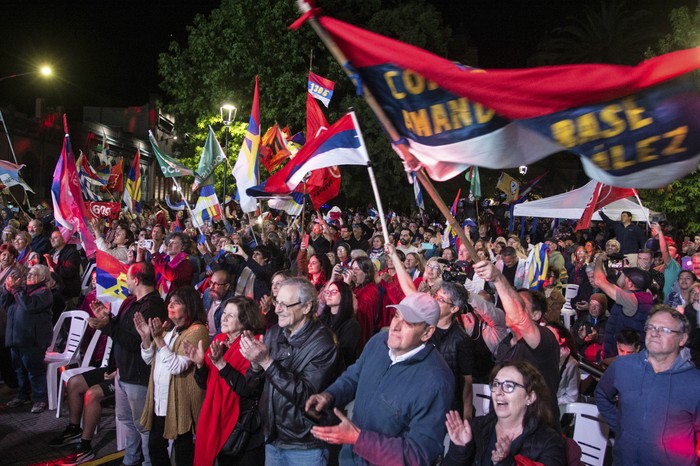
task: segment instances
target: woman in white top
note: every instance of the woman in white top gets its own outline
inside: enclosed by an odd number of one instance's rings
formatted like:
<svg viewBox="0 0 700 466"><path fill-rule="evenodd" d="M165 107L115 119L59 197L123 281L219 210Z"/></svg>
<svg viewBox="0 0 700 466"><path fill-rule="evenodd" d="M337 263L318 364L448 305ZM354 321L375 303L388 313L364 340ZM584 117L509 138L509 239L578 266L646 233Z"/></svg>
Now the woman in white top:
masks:
<svg viewBox="0 0 700 466"><path fill-rule="evenodd" d="M197 384L194 377L194 365L186 355L183 343L187 341L196 347L202 342L203 347L207 347L209 342L208 331L204 324L206 320L200 295L192 287L184 287L173 290L167 303L169 320L163 323L157 317L146 322L140 313L136 313L134 319L135 327L142 339L141 354L144 361L151 366L151 374L148 387L148 392L140 424L150 431L148 444L150 460L153 465L171 465L167 449L169 440L174 440L173 448L177 465L191 465L193 461L193 436L205 393Z"/></svg>

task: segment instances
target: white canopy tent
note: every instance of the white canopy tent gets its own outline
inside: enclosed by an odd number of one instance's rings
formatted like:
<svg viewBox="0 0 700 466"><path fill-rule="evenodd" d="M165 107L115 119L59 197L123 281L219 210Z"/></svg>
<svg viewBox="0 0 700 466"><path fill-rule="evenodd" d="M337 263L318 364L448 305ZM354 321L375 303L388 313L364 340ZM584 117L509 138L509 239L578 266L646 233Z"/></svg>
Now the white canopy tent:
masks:
<svg viewBox="0 0 700 466"><path fill-rule="evenodd" d="M514 216L572 219L580 219L586 206L592 195L597 183L592 180L587 184L580 188L565 193L534 201L530 201L514 206ZM647 218L651 219L651 216L657 214L644 207L639 205L633 197L613 202L604 207L605 214L613 220L619 220L621 212L628 211L632 213L634 221L646 222ZM602 221L597 210L591 219L598 221Z"/></svg>

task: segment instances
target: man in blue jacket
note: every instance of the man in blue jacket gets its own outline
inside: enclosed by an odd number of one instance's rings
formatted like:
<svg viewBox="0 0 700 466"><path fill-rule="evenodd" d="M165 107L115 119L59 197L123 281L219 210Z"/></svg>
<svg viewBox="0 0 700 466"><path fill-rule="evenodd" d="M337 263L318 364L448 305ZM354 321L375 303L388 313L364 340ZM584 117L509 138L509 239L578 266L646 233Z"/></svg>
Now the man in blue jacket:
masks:
<svg viewBox="0 0 700 466"><path fill-rule="evenodd" d="M427 343L433 334L440 317L440 310L436 301L426 293L413 293L398 303L389 331L377 334L369 341L357 362L346 370L341 377L322 393L311 396L306 403L307 413L322 412L332 406L345 407L350 401L355 400L352 422L336 408L335 413L341 420L340 425L329 427L314 427L311 432L317 438L331 444L343 444L339 459L341 465L373 464L390 465L432 465L443 451L443 441L446 433L445 416L452 403L454 388L454 376L442 357L433 345Z"/></svg>
<svg viewBox="0 0 700 466"><path fill-rule="evenodd" d="M645 326L646 336L646 349L639 353L617 357L604 374L595 391L596 402L600 412L616 435L613 457L615 465L697 465L695 446L700 428L700 371L691 363L689 350L682 347L687 343L690 326L687 318L676 310L666 306L658 306L649 316Z"/></svg>

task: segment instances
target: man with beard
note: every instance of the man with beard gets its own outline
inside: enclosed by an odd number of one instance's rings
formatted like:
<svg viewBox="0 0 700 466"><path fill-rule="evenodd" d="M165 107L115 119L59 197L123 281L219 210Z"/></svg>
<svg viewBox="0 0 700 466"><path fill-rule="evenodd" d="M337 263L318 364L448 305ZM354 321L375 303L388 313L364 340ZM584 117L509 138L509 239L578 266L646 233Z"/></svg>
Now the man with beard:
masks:
<svg viewBox="0 0 700 466"><path fill-rule="evenodd" d="M230 279L230 274L225 270L217 270L212 275L210 281L210 287L203 293L202 297L204 309L207 314L207 322L210 338L212 338L216 335L221 332L221 317L223 313L222 303L230 298L234 296L234 291L231 286Z"/></svg>
<svg viewBox="0 0 700 466"><path fill-rule="evenodd" d="M409 229L405 228L400 231L399 244L395 247L406 255L410 253L420 253L420 249L419 249L411 244L411 233Z"/></svg>

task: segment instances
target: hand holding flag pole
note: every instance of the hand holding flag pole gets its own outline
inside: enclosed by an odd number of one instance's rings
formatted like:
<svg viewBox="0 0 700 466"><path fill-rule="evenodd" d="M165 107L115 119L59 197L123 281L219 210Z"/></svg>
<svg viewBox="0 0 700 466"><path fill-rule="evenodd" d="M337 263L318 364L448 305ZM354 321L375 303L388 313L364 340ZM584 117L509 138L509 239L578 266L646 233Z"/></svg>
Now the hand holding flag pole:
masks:
<svg viewBox="0 0 700 466"><path fill-rule="evenodd" d="M304 0L297 0L298 8L303 15L301 19L306 20L311 26L327 48L341 66L349 78L353 81L367 103L375 114L379 121L386 131L395 147L411 170L415 172L416 176L447 221L460 238L472 257L477 257L475 248L467 238L463 230L454 217L450 214L449 209L439 195L437 191L423 169L415 158L410 152L407 144L401 141L401 137L376 99L367 87L361 82L356 74L347 66L349 61L330 35L314 17L312 7ZM388 243L388 236L383 213L380 203L378 208L386 242ZM373 171L370 178L374 184ZM300 24L299 19L294 25ZM367 166L369 171L372 166Z"/></svg>

